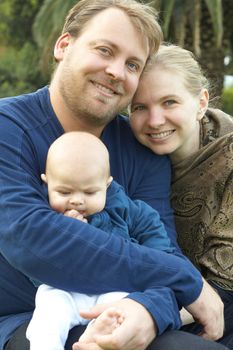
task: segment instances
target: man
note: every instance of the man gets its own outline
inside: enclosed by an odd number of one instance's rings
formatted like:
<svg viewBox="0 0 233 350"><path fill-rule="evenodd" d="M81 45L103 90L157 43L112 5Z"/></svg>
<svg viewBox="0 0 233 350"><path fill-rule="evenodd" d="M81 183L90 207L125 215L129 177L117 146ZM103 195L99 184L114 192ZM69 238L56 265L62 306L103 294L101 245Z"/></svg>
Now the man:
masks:
<svg viewBox="0 0 233 350"><path fill-rule="evenodd" d="M69 13L62 33L55 45L54 55L58 64L49 89L46 87L32 94L1 100L0 105L0 144L1 212L0 301L0 318L1 350L7 341L6 349L26 350L29 346L25 339L25 329L34 307L35 289L28 278L36 279L57 288L84 293L101 293L120 289L130 293L128 297L116 303L124 312L125 320L111 339L102 339L91 344L76 344L75 348L102 349L108 348L129 350L145 349L156 335L173 333L164 331L180 328L179 307L189 305L188 309L204 327L204 337L218 339L223 331L222 305L218 297L209 286L203 283L200 275L178 250L176 256L137 246L118 237L113 237L84 223L58 214L50 209L41 184L40 174L44 172L47 152L51 143L63 133L74 130L87 131L101 138L109 149L112 174L131 197L145 200L159 211L171 239L175 243L175 234L169 200L170 166L166 157L156 157L136 142L131 133L126 120L120 116L113 118L127 106L136 90L140 76L149 57L157 48L161 40L161 33L152 11L146 6L130 0L81 0ZM186 340L184 346L194 350L192 337L199 341L199 349L218 349L218 345L188 334L190 343ZM149 347L158 349L159 339L164 339L162 335ZM165 348L174 349L173 341L165 341ZM95 309L90 316L96 317L101 310Z"/></svg>

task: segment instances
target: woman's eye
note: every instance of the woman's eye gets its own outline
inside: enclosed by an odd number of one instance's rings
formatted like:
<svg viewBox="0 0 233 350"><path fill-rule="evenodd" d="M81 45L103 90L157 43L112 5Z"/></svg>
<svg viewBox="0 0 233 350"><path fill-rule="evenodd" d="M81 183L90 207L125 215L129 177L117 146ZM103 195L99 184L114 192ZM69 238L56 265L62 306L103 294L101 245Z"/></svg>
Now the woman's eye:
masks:
<svg viewBox="0 0 233 350"><path fill-rule="evenodd" d="M143 105L134 105L136 106L132 106L131 109L131 113L135 112L136 111L141 111L145 109L145 106Z"/></svg>
<svg viewBox="0 0 233 350"><path fill-rule="evenodd" d="M164 102L165 106L170 106L176 103L176 101L174 100L168 100Z"/></svg>

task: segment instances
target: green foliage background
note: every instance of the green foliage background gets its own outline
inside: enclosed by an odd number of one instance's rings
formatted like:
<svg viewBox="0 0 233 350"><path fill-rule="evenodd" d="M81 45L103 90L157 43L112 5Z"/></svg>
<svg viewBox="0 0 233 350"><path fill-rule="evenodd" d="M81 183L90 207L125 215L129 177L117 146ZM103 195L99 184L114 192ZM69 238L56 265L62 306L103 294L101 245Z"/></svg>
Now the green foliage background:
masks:
<svg viewBox="0 0 233 350"><path fill-rule="evenodd" d="M40 60L41 53L34 39L32 32L32 28L35 17L39 10L44 0L1 0L0 7L0 97L10 96L12 95L30 92L45 84L46 80L41 73L39 62Z"/></svg>
<svg viewBox="0 0 233 350"><path fill-rule="evenodd" d="M223 101L224 111L232 116L233 116L233 86L231 86L226 88L225 88L223 92L222 99Z"/></svg>
<svg viewBox="0 0 233 350"><path fill-rule="evenodd" d="M52 69L52 51L55 40L61 30L65 15L69 9L78 1L76 0L0 0L0 97L10 96L30 92L48 83ZM192 20L195 16L188 17L186 13L191 13L190 7L196 7L204 0L154 0L149 2L159 9L164 32L169 34L169 24L171 33L175 32L173 21L179 33L178 37L181 38L182 28L178 28L177 23L181 23L186 17ZM233 87L224 90L222 98L223 104L222 109L233 115ZM214 4L223 2L229 11L233 8L232 0L205 0L205 3L210 5L214 9ZM230 50L231 61L226 71L229 74L233 74L232 48ZM191 41L195 42L195 38L191 34L187 36ZM231 41L233 44L233 29L231 24ZM229 55L229 46L225 53ZM224 28L226 33L229 33L229 29ZM180 21L177 21L177 16L180 16ZM210 24L206 29L212 29ZM211 39L211 30L209 31ZM168 39L171 39L168 34Z"/></svg>

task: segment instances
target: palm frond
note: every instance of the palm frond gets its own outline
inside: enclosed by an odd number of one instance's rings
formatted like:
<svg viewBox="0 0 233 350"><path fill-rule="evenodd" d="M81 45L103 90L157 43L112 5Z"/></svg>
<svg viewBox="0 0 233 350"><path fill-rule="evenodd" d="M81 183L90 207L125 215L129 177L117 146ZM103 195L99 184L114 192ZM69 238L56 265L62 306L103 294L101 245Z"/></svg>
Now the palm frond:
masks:
<svg viewBox="0 0 233 350"><path fill-rule="evenodd" d="M42 52L41 53L40 67L43 75L48 78L51 72L53 47L56 39L59 35L62 29L65 17L68 11L78 0L45 0L39 12L36 17L33 27L33 31L34 37L38 45Z"/></svg>
<svg viewBox="0 0 233 350"><path fill-rule="evenodd" d="M162 13L164 20L162 26L163 32L165 37L169 36L168 35L169 28L170 22L174 7L175 3L175 0L166 0L161 2L161 6L160 10Z"/></svg>
<svg viewBox="0 0 233 350"><path fill-rule="evenodd" d="M64 21L64 19L68 11L78 0L45 0L39 12L36 17L33 27L34 37L40 47L43 47L51 33L55 33L53 34L56 35L61 31Z"/></svg>
<svg viewBox="0 0 233 350"><path fill-rule="evenodd" d="M223 19L222 0L205 0L207 6L211 17L212 19L213 28L216 38L216 44L217 48L220 48L221 46L223 35Z"/></svg>

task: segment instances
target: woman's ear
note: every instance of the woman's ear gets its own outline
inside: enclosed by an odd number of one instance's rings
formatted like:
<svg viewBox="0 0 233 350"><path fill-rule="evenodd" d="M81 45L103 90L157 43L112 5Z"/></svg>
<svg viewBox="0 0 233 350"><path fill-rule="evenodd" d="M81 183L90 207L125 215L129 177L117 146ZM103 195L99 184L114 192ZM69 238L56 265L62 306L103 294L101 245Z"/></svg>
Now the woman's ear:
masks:
<svg viewBox="0 0 233 350"><path fill-rule="evenodd" d="M41 179L46 185L47 183L47 179L45 174L41 174Z"/></svg>
<svg viewBox="0 0 233 350"><path fill-rule="evenodd" d="M207 89L202 89L201 94L200 92L199 106L199 110L197 115L197 119L200 120L202 119L205 114L206 111L208 107L209 98L209 94Z"/></svg>
<svg viewBox="0 0 233 350"><path fill-rule="evenodd" d="M71 40L71 35L68 33L63 33L58 39L55 44L54 51L54 57L57 63L63 60L64 54L66 49L69 45Z"/></svg>

